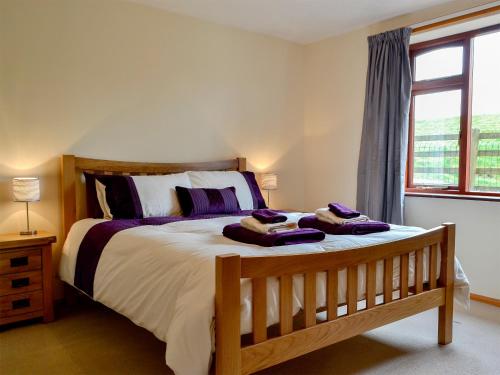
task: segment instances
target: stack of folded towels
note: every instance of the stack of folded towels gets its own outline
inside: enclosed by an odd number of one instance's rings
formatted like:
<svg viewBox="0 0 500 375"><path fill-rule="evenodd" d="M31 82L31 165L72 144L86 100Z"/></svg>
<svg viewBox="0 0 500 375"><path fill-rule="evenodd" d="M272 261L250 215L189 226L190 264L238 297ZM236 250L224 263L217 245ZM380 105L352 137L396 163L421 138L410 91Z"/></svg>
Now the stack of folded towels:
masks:
<svg viewBox="0 0 500 375"><path fill-rule="evenodd" d="M280 213L269 209L260 209L252 212L252 216L243 218L240 223L245 228L252 231L264 234L282 232L298 229L297 223L289 221L286 215Z"/></svg>
<svg viewBox="0 0 500 375"><path fill-rule="evenodd" d="M288 220L287 216L279 212L267 209L260 209L252 212L252 216L243 218L240 223L232 224L225 226L223 230L223 235L235 241L269 247L270 246L276 246L316 242L321 241L325 238L325 234L320 230L312 228L307 228L299 229L298 224Z"/></svg>
<svg viewBox="0 0 500 375"><path fill-rule="evenodd" d="M366 216L339 203L330 203L327 208L321 208L315 211L315 215L303 217L299 220L298 224L300 228L312 228L320 230L328 234L341 235L349 234L356 235L361 235L386 231L390 230L390 226L385 223L371 220Z"/></svg>

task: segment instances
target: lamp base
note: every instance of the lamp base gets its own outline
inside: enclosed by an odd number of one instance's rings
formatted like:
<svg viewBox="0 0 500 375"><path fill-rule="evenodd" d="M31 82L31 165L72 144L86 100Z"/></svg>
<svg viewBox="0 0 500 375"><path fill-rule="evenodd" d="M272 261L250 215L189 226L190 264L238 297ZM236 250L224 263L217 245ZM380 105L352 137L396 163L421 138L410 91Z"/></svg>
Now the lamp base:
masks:
<svg viewBox="0 0 500 375"><path fill-rule="evenodd" d="M20 231L20 235L35 235L37 234L37 230L29 230L25 231Z"/></svg>

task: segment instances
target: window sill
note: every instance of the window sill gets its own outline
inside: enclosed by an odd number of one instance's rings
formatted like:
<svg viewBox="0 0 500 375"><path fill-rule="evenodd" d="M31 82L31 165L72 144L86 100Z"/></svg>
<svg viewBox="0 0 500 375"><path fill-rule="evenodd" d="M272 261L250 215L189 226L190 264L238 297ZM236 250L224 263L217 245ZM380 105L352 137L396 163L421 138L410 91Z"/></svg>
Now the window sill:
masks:
<svg viewBox="0 0 500 375"><path fill-rule="evenodd" d="M447 194L434 193L418 192L414 192L406 191L404 196L417 197L433 198L452 199L470 200L481 201L491 201L500 202L500 196L473 195L452 194L446 193Z"/></svg>

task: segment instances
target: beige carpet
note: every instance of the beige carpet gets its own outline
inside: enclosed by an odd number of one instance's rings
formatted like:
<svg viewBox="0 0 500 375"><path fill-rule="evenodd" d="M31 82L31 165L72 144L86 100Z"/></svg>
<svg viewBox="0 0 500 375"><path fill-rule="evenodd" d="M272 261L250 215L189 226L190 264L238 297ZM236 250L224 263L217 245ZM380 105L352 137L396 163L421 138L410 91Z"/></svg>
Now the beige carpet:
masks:
<svg viewBox="0 0 500 375"><path fill-rule="evenodd" d="M437 311L433 310L381 328L269 369L259 374L410 374L500 374L500 309L473 302L470 314L459 310L455 313L454 342L443 348L436 344ZM74 307L60 309L58 318L54 323L21 325L0 329L0 375L18 374L173 374L164 364L164 344L154 338L152 334L134 325L125 318L99 305L81 305Z"/></svg>

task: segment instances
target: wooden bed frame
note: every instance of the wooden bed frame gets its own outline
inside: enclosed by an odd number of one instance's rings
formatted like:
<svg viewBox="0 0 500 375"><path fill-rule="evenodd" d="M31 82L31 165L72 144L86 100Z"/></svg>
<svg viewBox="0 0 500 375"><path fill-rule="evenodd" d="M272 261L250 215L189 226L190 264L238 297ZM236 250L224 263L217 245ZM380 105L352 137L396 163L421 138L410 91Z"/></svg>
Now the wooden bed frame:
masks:
<svg viewBox="0 0 500 375"><path fill-rule="evenodd" d="M216 256L216 293L215 298L216 340L216 375L249 374L390 323L439 306L438 343L444 345L452 342L455 224L447 223L411 238L365 247L336 252L308 254L244 257L234 254ZM137 175L148 174L166 174L192 170L246 170L245 158L216 162L194 163L147 163L112 161L82 158L71 155L62 155L62 184L63 232L66 236L73 222L86 217L84 182L82 178L82 172L96 173ZM240 281L244 278L252 279L253 321L250 344L245 344L240 333ZM280 321L274 333L266 325L266 282L268 277L278 277L280 287L279 306ZM292 277L296 274L304 274L304 303L302 325L295 324L292 312ZM337 316L338 296L338 271L347 269L346 315ZM326 307L316 310L316 276L318 272L327 272L327 298ZM358 265L366 265L366 288L365 309L357 310ZM376 304L376 263L383 260L384 266L383 304ZM393 262L399 258L400 265L399 297L393 300ZM415 256L415 286L409 287L409 255ZM424 248L429 248L428 265L430 282L424 283ZM326 321L317 320L317 311L326 311ZM441 260L438 266L438 251L441 251ZM436 276L440 266L440 277Z"/></svg>

